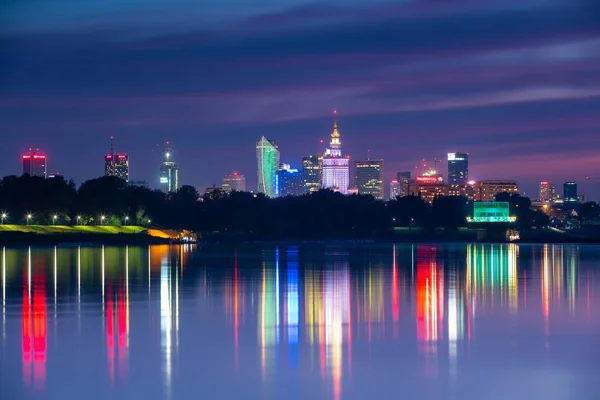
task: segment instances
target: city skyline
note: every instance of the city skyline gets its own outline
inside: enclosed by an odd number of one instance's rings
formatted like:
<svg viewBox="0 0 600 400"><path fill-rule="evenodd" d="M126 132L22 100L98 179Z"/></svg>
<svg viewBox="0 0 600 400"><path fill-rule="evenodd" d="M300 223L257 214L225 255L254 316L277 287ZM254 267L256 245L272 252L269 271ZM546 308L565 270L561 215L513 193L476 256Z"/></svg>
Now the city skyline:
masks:
<svg viewBox="0 0 600 400"><path fill-rule="evenodd" d="M106 136L119 137L119 146L135 161L131 179L153 182L160 159L155 143L176 142L183 183L205 188L220 182L222 174L235 169L247 175L249 187L255 187L253 142L262 135L279 140L286 161L298 163L302 156L322 152L320 140L328 138L331 109L338 109L344 120L344 149L354 159L365 158L369 149L373 157L386 160L385 183L420 159L443 158L447 152L462 151L470 153L469 175L476 180L515 179L529 196L538 192L539 181L578 181L580 191L597 200L600 184L584 181L586 176L596 177L600 162L597 157L600 97L600 29L597 23L598 1L461 1L451 3L423 1L399 3L356 1L309 7L305 0L268 2L260 9L243 4L235 10L223 8L218 19L200 12L186 1L158 2L156 10L139 13L141 4L103 5L103 12L91 14L87 0L72 8L58 0L49 11L32 3L12 3L1 18L11 18L0 30L8 62L0 64L0 130L7 133L0 162L1 175L19 174L15 156L30 147L41 147L51 159L52 169L79 182L103 174L100 166L86 162L104 156ZM166 60L164 54L172 50L175 56ZM119 17L126 8L130 17ZM41 72L34 66L46 65Z"/></svg>

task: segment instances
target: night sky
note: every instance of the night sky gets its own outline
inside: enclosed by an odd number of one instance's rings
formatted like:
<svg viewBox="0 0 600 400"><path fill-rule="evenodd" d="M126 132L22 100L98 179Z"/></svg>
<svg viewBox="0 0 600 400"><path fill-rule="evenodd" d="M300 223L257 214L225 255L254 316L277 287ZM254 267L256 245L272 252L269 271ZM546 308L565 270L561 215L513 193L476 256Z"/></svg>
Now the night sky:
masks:
<svg viewBox="0 0 600 400"><path fill-rule="evenodd" d="M21 174L20 154L31 146L48 153L48 173L57 171L80 182L103 174L103 156L109 151L109 137L114 134L118 151L129 153L132 179L157 183L161 149L157 144L172 141L180 167L182 183L203 187L219 183L222 175L235 170L246 175L249 189L256 190L255 142L263 135L279 141L282 161L299 166L301 156L323 151L332 127L332 110L337 108L344 152L354 158L384 158L386 182L399 170L412 169L422 159L444 158L447 151L469 152L471 179L517 179L525 192L536 197L539 180L549 180L561 188L566 178L580 182L580 191L597 199L600 194L600 180L585 183L585 176L600 176L600 0L433 0L411 1L339 0L315 2L308 0L3 0L0 11L0 175Z"/></svg>

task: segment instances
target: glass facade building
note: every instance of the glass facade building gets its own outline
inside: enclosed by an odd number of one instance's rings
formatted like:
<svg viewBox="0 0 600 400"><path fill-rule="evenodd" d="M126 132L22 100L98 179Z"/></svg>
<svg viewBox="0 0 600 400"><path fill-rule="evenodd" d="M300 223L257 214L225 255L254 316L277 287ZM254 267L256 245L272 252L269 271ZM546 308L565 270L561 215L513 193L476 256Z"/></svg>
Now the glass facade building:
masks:
<svg viewBox="0 0 600 400"><path fill-rule="evenodd" d="M280 161L280 153L278 149L278 145L276 141L267 139L264 136L257 142L256 147L257 161L258 193L263 193L269 197L276 197L275 182L276 184L276 175Z"/></svg>
<svg viewBox="0 0 600 400"><path fill-rule="evenodd" d="M46 155L36 151L27 153L22 156L23 166L23 175L27 174L33 177L33 176L46 178L47 168L47 159Z"/></svg>
<svg viewBox="0 0 600 400"><path fill-rule="evenodd" d="M307 193L318 191L322 188L323 170L322 162L323 158L320 154L316 156L308 156L302 158L302 172L304 187L304 192Z"/></svg>
<svg viewBox="0 0 600 400"><path fill-rule="evenodd" d="M234 172L236 173L224 175L222 179L222 188L225 192L229 192L234 191L242 192L246 191L246 180L244 175Z"/></svg>
<svg viewBox="0 0 600 400"><path fill-rule="evenodd" d="M372 195L375 199L384 200L383 174L383 160L379 159L379 160L368 159L366 160L359 160L354 162L355 182L359 194Z"/></svg>
<svg viewBox="0 0 600 400"><path fill-rule="evenodd" d="M289 168L289 166L280 169L277 171L276 176L275 189L277 197L294 196L300 196L304 194L304 181L302 173L296 169Z"/></svg>
<svg viewBox="0 0 600 400"><path fill-rule="evenodd" d="M468 182L468 153L448 153L447 157L448 161L448 184L458 184L463 185Z"/></svg>
<svg viewBox="0 0 600 400"><path fill-rule="evenodd" d="M566 181L563 186L563 190L564 202L567 203L574 203L578 202L578 192L577 183L572 181Z"/></svg>
<svg viewBox="0 0 600 400"><path fill-rule="evenodd" d="M166 193L175 192L179 189L179 168L173 158L173 152L169 142L167 142L167 146L165 154L164 153L165 160L162 162L160 170L160 187L162 191Z"/></svg>

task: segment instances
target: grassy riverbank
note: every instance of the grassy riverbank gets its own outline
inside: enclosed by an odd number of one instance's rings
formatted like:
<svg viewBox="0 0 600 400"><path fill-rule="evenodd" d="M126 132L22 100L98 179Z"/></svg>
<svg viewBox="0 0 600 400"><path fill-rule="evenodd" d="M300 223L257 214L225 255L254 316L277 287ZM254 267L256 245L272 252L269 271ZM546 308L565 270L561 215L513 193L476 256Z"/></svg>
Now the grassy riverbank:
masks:
<svg viewBox="0 0 600 400"><path fill-rule="evenodd" d="M146 228L139 226L88 226L80 225L76 226L54 225L0 225L0 233L5 232L14 232L31 233L41 235L70 234L75 234L79 233L88 234L139 234L147 231Z"/></svg>
<svg viewBox="0 0 600 400"><path fill-rule="evenodd" d="M48 244L73 243L118 244L137 244L168 243L171 239L170 235L165 231L153 229L149 230L147 228L139 226L87 226L41 225L0 225L0 243L5 244Z"/></svg>

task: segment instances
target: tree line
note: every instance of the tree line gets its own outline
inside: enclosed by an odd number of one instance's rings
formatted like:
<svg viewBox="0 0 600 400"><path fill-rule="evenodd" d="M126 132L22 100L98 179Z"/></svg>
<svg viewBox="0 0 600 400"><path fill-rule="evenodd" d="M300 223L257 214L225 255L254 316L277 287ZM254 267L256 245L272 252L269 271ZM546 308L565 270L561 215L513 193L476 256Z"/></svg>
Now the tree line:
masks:
<svg viewBox="0 0 600 400"><path fill-rule="evenodd" d="M123 225L154 225L167 228L264 238L324 238L339 237L366 238L390 232L395 227L417 227L427 229L443 228L453 230L466 226L466 217L472 214L472 202L461 196L442 196L429 203L417 196L408 196L385 202L363 195L344 195L327 190L295 197L271 198L248 192L215 193L201 197L193 186L182 186L177 192L168 194L140 186L133 186L116 177L102 177L86 181L77 188L74 182L60 177L48 179L25 176L7 176L0 181L0 212L7 214L4 223L17 224L30 224L91 225ZM528 198L504 193L498 196L498 201L509 201L511 214L517 216L517 225L522 229L548 225L548 219L544 214L530 209L531 202Z"/></svg>

